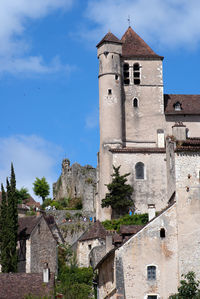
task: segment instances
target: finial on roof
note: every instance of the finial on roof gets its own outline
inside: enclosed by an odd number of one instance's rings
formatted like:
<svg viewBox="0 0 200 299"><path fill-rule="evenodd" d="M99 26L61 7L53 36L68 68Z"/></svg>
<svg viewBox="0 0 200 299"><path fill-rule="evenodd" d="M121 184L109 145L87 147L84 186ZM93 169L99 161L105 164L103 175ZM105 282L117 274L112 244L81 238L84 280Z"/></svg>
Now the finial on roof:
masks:
<svg viewBox="0 0 200 299"><path fill-rule="evenodd" d="M127 19L129 27L130 27L131 22L130 15L128 15L128 19Z"/></svg>

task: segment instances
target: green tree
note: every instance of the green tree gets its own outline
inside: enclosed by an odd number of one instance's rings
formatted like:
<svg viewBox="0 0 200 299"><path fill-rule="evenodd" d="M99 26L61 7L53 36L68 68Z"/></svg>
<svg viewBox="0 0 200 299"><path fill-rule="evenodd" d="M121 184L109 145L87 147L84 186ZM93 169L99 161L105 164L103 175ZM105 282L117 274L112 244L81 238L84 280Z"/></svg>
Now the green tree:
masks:
<svg viewBox="0 0 200 299"><path fill-rule="evenodd" d="M109 191L106 195L104 199L102 199L102 204L100 205L104 208L105 207L111 207L114 213L112 214L117 214L117 216L119 216L127 212L129 207L133 206L133 202L131 198L131 197L133 190L132 186L126 183L127 182L127 178L130 174L131 173L127 173L123 175L120 175L119 168L120 170L120 166L116 167L113 164L113 168L114 172L112 175L112 181L111 183L106 185Z"/></svg>
<svg viewBox="0 0 200 299"><path fill-rule="evenodd" d="M7 192L4 191L3 185L1 186L2 194L2 201L0 209L0 255L2 267L2 272L17 272L17 241L18 221L18 217L17 202L18 204L16 193L16 184L15 175L14 171L13 164L11 164L11 173L10 182L7 178L6 185Z"/></svg>
<svg viewBox="0 0 200 299"><path fill-rule="evenodd" d="M27 188L23 187L22 188L18 190L17 188L16 190L16 194L18 201L19 204L23 203L23 201L31 197L30 196L30 195Z"/></svg>
<svg viewBox="0 0 200 299"><path fill-rule="evenodd" d="M59 267L58 276L58 281L56 285L56 293L63 293L63 298L68 299L94 299L93 280L93 271L91 267L87 268L85 267L80 268L77 266L76 257L73 252L69 246L61 245L58 250L58 263Z"/></svg>
<svg viewBox="0 0 200 299"><path fill-rule="evenodd" d="M45 178L46 177L42 177L41 179L38 178L38 176L33 184L34 185L33 190L35 194L36 195L41 197L44 203L45 198L49 195L49 193L50 187Z"/></svg>
<svg viewBox="0 0 200 299"><path fill-rule="evenodd" d="M196 276L194 272L189 272L185 275L182 276L185 278L180 281L180 286L178 289L178 293L173 295L168 298L171 299L200 299L200 291L199 286L200 282L196 280Z"/></svg>

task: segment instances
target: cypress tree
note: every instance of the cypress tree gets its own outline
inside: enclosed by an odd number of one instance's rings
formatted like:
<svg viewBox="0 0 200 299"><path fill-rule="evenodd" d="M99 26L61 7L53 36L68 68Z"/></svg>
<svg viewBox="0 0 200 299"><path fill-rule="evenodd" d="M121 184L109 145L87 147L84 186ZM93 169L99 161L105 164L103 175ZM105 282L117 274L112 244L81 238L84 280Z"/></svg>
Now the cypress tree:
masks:
<svg viewBox="0 0 200 299"><path fill-rule="evenodd" d="M7 248L9 240L7 232L7 196L3 186L3 184L1 184L2 199L0 209L0 255L0 261L2 269L1 268L2 272L7 272Z"/></svg>
<svg viewBox="0 0 200 299"><path fill-rule="evenodd" d="M1 222L0 231L0 237L1 239L0 244L1 248L1 252L2 272L17 272L17 241L18 219L17 203L16 188L16 184L15 175L14 171L13 164L11 164L11 174L10 183L7 178L6 185L7 190L6 194L2 185L2 201L0 211Z"/></svg>

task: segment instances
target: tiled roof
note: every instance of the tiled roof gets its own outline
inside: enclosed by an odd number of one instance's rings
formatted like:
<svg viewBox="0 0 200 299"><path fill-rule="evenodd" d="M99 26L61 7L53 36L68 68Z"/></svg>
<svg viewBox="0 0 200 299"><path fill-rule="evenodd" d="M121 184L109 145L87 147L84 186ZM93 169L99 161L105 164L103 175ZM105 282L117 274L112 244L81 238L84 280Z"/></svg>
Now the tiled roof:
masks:
<svg viewBox="0 0 200 299"><path fill-rule="evenodd" d="M18 220L18 233L19 235L23 233L23 234L28 235L30 235L33 230L39 221L40 221L41 217L33 216L28 216L20 218Z"/></svg>
<svg viewBox="0 0 200 299"><path fill-rule="evenodd" d="M33 207L31 206L40 207L40 203L35 201L32 197L28 197L30 198L24 200L23 203L27 205L28 206Z"/></svg>
<svg viewBox="0 0 200 299"><path fill-rule="evenodd" d="M187 138L186 140L182 141L177 141L176 143L176 147L175 151L177 152L184 151L191 151L200 152L200 138Z"/></svg>
<svg viewBox="0 0 200 299"><path fill-rule="evenodd" d="M25 298L26 295L31 294L35 296L50 296L50 298L53 298L54 282L54 276L52 273L51 275L49 283L43 283L43 279L42 274L32 273L0 273L0 298L3 299L20 299Z"/></svg>
<svg viewBox="0 0 200 299"><path fill-rule="evenodd" d="M121 225L120 230L120 232L122 235L135 234L145 226L143 225Z"/></svg>
<svg viewBox="0 0 200 299"><path fill-rule="evenodd" d="M110 152L115 153L145 153L143 154L150 153L164 153L166 152L165 148L149 147L150 148L138 147L123 147L125 148L120 148L110 149Z"/></svg>
<svg viewBox="0 0 200 299"><path fill-rule="evenodd" d="M106 239L107 232L103 226L100 222L100 221L97 220L82 236L79 240L80 241L84 241L94 239Z"/></svg>
<svg viewBox="0 0 200 299"><path fill-rule="evenodd" d="M123 42L122 49L122 56L126 58L146 58L159 59L163 59L163 57L156 54L146 43L131 27L129 27L123 36L121 40Z"/></svg>
<svg viewBox="0 0 200 299"><path fill-rule="evenodd" d="M115 35L110 32L108 32L104 37L97 45L96 47L99 47L102 43L107 42L122 44L122 43Z"/></svg>
<svg viewBox="0 0 200 299"><path fill-rule="evenodd" d="M164 95L165 111L165 115L171 115L178 114L176 115L183 114L190 114L195 115L195 114L199 115L200 113L200 95L194 95L174 94L166 94ZM181 107L181 110L179 111L175 110L175 105L176 103L180 103Z"/></svg>

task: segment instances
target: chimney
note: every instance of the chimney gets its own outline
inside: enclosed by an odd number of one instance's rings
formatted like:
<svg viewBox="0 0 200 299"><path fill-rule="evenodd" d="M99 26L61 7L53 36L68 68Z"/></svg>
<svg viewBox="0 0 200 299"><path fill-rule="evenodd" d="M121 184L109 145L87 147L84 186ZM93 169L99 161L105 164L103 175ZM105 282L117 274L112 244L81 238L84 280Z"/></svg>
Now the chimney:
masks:
<svg viewBox="0 0 200 299"><path fill-rule="evenodd" d="M182 141L186 140L187 136L186 127L182 122L176 122L174 126L172 126L172 135L177 139L175 140Z"/></svg>
<svg viewBox="0 0 200 299"><path fill-rule="evenodd" d="M155 204L148 204L148 220L151 221L156 215L156 213Z"/></svg>
<svg viewBox="0 0 200 299"><path fill-rule="evenodd" d="M45 283L49 283L50 277L50 269L48 267L48 263L46 263L44 264L43 273L43 282Z"/></svg>
<svg viewBox="0 0 200 299"><path fill-rule="evenodd" d="M114 248L114 245L112 243L112 235L107 235L106 238L106 253L110 251L110 250Z"/></svg>

